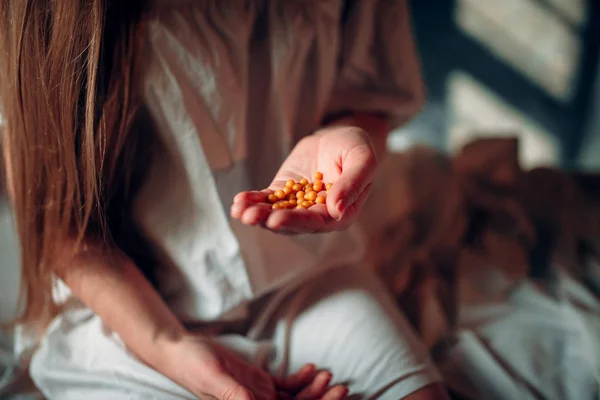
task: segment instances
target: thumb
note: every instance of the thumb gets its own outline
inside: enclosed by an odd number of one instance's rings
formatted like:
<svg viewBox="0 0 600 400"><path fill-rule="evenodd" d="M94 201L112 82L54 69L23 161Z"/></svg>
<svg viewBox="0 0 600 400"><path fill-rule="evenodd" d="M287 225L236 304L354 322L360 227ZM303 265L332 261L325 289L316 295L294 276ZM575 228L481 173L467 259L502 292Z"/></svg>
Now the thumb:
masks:
<svg viewBox="0 0 600 400"><path fill-rule="evenodd" d="M366 187L371 184L374 178L377 164L376 157L370 146L361 146L352 150L343 161L342 166L342 173L329 192L327 196L327 208L330 215L338 221L343 217L344 211L354 204L361 196Z"/></svg>
<svg viewBox="0 0 600 400"><path fill-rule="evenodd" d="M240 384L230 375L226 373L221 373L211 379L209 394L219 400L255 400L255 398L251 392L245 387Z"/></svg>

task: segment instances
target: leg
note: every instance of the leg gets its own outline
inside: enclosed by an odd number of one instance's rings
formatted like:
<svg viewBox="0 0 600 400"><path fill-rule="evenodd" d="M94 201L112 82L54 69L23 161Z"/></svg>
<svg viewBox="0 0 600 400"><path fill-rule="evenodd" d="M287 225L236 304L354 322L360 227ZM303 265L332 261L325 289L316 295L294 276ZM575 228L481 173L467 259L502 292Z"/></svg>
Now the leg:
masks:
<svg viewBox="0 0 600 400"><path fill-rule="evenodd" d="M306 363L315 363L318 367L328 369L334 374L335 383L348 384L352 399L431 399L444 397L427 397L427 392L444 395L442 390L428 387L442 381L429 359L426 350L399 311L384 287L371 272L361 268L340 268L329 272L303 287L286 301L274 319L273 340L277 350L273 367L276 371L285 360L287 351L289 356L286 368L289 372L296 370ZM293 310L298 303L302 303L297 313Z"/></svg>

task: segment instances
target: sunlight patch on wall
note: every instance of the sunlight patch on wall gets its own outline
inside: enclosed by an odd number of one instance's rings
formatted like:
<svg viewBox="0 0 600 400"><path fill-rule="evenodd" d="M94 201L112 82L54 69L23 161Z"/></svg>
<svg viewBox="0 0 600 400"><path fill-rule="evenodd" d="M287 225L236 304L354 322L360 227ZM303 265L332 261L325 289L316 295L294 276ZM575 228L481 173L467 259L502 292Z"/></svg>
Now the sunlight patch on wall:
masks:
<svg viewBox="0 0 600 400"><path fill-rule="evenodd" d="M509 105L481 84L465 73L456 71L450 74L448 82L448 103L450 114L450 118L448 134L448 150L453 153L459 150L467 143L477 138L485 137L516 136L520 138L520 159L522 167L527 168L556 165L560 162L559 146L555 138L538 124L531 120Z"/></svg>
<svg viewBox="0 0 600 400"><path fill-rule="evenodd" d="M388 137L387 143L387 147L388 151L393 153L405 151L411 147L414 143L410 134L403 130L398 129L390 133Z"/></svg>
<svg viewBox="0 0 600 400"><path fill-rule="evenodd" d="M497 57L522 74L557 100L566 102L571 99L575 74L581 50L581 44L577 34L556 11L561 10L564 15L570 15L574 18L582 19L585 8L581 3L585 0L546 0L554 6L543 7L543 1L521 0L457 0L455 17L457 26L467 35L485 47ZM573 1L571 5L566 4Z"/></svg>

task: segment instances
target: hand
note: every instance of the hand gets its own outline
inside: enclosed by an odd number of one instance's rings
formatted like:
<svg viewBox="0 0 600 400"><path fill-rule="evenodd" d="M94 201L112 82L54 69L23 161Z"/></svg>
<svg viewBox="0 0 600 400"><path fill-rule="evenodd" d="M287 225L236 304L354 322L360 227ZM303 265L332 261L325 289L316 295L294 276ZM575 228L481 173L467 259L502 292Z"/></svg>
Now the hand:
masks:
<svg viewBox="0 0 600 400"><path fill-rule="evenodd" d="M248 362L228 349L216 343L205 337L190 335L178 341L169 357L173 361L174 371L170 375L200 399L239 400L263 399L272 400L276 399L276 392L274 383L272 378L267 372Z"/></svg>
<svg viewBox="0 0 600 400"><path fill-rule="evenodd" d="M286 400L291 398L305 400L342 400L346 397L347 389L342 386L328 387L332 375L327 372L317 372L314 365L306 365L296 373L284 378L274 378L269 373L250 363L226 348L206 338L197 336L190 336L181 340L176 346L176 350L172 358L176 368L174 376L181 384L201 399L238 400Z"/></svg>
<svg viewBox="0 0 600 400"><path fill-rule="evenodd" d="M331 373L324 371L317 372L316 367L312 364L307 364L294 374L283 378L274 378L275 385L278 391L277 400L284 400L292 399L301 400L310 400L314 399L327 400L341 400L345 399L349 389L342 385L337 385L330 388L329 385L332 377Z"/></svg>
<svg viewBox="0 0 600 400"><path fill-rule="evenodd" d="M231 212L233 218L240 219L243 224L259 225L274 231L287 234L301 234L325 232L345 229L353 223L369 194L376 170L376 156L369 135L361 128L345 126L334 126L324 128L301 140L292 151L279 170L268 189L262 191L242 192L235 197ZM315 205L307 210L296 209L292 210L272 210L271 205L266 203L267 195L284 187L286 180L293 179L297 181L303 177L311 179L315 171L323 172L325 182L332 182L333 186L328 192L325 204Z"/></svg>

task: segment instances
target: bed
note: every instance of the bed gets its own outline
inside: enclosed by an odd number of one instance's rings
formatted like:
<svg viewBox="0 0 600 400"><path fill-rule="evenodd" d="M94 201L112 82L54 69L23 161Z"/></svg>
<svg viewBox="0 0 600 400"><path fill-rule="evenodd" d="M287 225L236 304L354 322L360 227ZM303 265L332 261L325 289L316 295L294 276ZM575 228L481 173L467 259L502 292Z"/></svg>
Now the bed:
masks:
<svg viewBox="0 0 600 400"><path fill-rule="evenodd" d="M370 263L385 278L404 311L429 348L455 399L599 399L600 333L600 175L562 172L548 167L522 171L518 161L518 139L499 138L474 141L451 158L425 147L416 147L400 154L392 154L384 162L373 197L387 201L388 210L368 206L362 220L371 238Z"/></svg>

